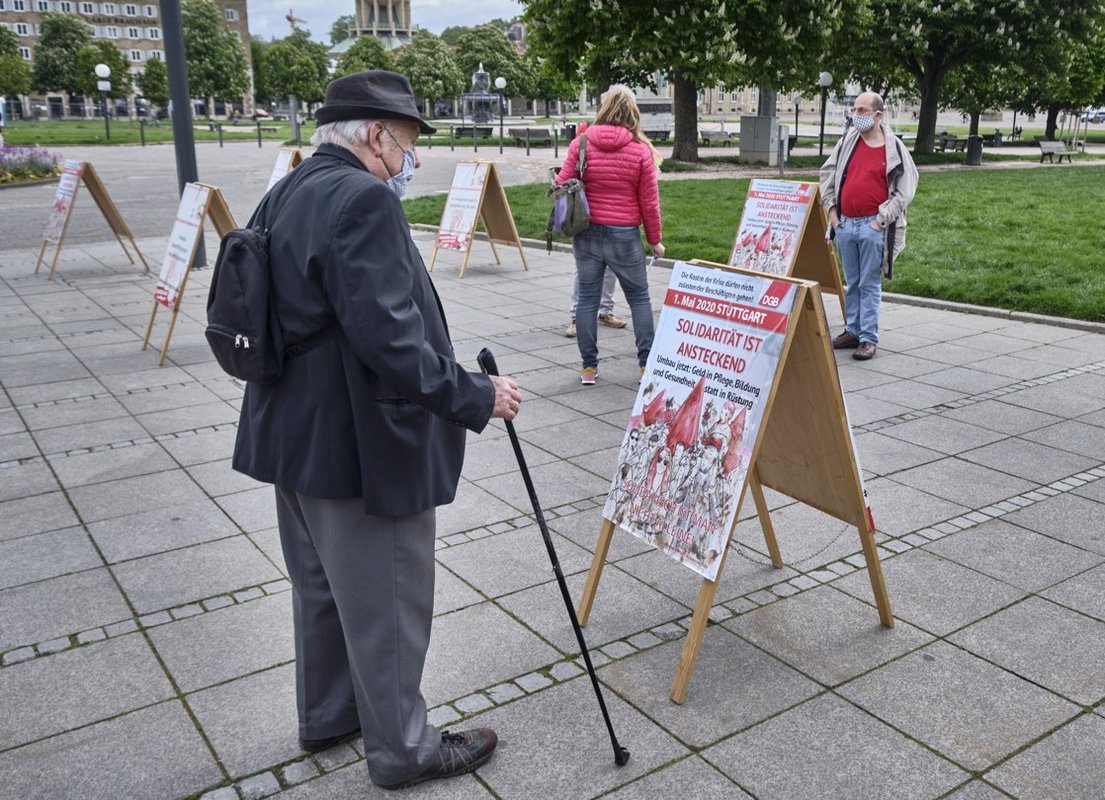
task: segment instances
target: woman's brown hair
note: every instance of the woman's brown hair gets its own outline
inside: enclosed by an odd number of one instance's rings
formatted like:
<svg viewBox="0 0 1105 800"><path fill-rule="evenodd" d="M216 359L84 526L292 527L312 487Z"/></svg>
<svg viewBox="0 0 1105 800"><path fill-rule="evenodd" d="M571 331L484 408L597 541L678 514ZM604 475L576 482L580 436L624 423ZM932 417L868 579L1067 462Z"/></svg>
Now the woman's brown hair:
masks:
<svg viewBox="0 0 1105 800"><path fill-rule="evenodd" d="M596 115L595 124L615 125L625 128L631 132L638 141L641 137L641 124L640 115L633 92L626 85L616 84L611 86L602 96L600 106Z"/></svg>

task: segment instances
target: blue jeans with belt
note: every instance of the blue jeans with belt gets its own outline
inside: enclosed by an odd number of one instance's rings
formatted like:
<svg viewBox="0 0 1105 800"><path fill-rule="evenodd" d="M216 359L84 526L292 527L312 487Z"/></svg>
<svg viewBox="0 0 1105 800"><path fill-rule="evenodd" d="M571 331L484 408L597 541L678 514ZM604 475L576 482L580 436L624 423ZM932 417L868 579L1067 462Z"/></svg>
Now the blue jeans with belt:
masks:
<svg viewBox="0 0 1105 800"><path fill-rule="evenodd" d="M579 284L579 299L576 311L577 341L583 367L598 367L597 317L605 270L608 266L617 277L630 309L636 342L639 365L645 366L654 336L654 319L648 287L644 250L639 229L635 227L593 224L573 238L573 248Z"/></svg>
<svg viewBox="0 0 1105 800"><path fill-rule="evenodd" d="M877 216L847 217L840 215L840 224L835 230L835 238L843 269L846 284L845 301L846 329L863 342L878 343L878 326L881 297L882 264L886 240L886 230L875 230L870 226Z"/></svg>

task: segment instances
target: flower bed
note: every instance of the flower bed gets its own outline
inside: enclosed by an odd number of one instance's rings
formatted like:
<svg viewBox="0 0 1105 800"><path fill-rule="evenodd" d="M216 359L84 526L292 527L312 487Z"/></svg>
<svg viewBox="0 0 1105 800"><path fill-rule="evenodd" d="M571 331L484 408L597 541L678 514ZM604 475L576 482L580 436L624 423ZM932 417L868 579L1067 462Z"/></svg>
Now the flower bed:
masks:
<svg viewBox="0 0 1105 800"><path fill-rule="evenodd" d="M61 171L59 154L50 152L43 148L33 147L9 146L0 146L0 184L8 184L56 177Z"/></svg>

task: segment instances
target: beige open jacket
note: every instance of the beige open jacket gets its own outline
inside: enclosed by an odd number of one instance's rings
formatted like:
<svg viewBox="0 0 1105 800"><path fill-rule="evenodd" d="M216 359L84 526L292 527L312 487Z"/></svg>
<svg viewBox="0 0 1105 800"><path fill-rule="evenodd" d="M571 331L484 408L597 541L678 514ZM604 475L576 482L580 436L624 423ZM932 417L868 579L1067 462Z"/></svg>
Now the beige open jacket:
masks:
<svg viewBox="0 0 1105 800"><path fill-rule="evenodd" d="M886 124L882 124L886 148L888 198L879 208L877 219L887 232L887 243L894 243L884 249L883 273L890 278L894 258L904 249L907 223L905 212L916 191L918 179L918 172L906 148ZM820 170L820 183L821 199L826 211L836 207L839 215L839 194L846 178L847 166L860 138L859 132L854 128L849 128L837 144Z"/></svg>

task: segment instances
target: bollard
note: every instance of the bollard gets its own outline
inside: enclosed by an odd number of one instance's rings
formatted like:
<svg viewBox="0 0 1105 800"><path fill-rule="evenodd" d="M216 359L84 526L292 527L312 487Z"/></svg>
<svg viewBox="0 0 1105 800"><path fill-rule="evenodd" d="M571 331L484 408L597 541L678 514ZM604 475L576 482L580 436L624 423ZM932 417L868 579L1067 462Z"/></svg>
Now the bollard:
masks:
<svg viewBox="0 0 1105 800"><path fill-rule="evenodd" d="M223 146L223 128L222 123L216 123L215 126L218 134L220 150Z"/></svg>
<svg viewBox="0 0 1105 800"><path fill-rule="evenodd" d="M554 152L554 158L559 160L559 134L558 130L554 124L553 128Z"/></svg>
<svg viewBox="0 0 1105 800"><path fill-rule="evenodd" d="M454 129L453 124L450 124L449 129L449 144L451 152L455 150Z"/></svg>
<svg viewBox="0 0 1105 800"><path fill-rule="evenodd" d="M473 134L473 144L474 152L478 152L478 130L477 125L473 122L472 128Z"/></svg>
<svg viewBox="0 0 1105 800"><path fill-rule="evenodd" d="M258 147L261 148L262 146L262 138L261 121L258 119L256 122Z"/></svg>
<svg viewBox="0 0 1105 800"><path fill-rule="evenodd" d="M144 119L139 119L140 129L140 136L141 144L144 148L146 145L145 132L146 120Z"/></svg>
<svg viewBox="0 0 1105 800"><path fill-rule="evenodd" d="M530 131L528 127L525 130L526 149L526 153L527 157L530 156Z"/></svg>

